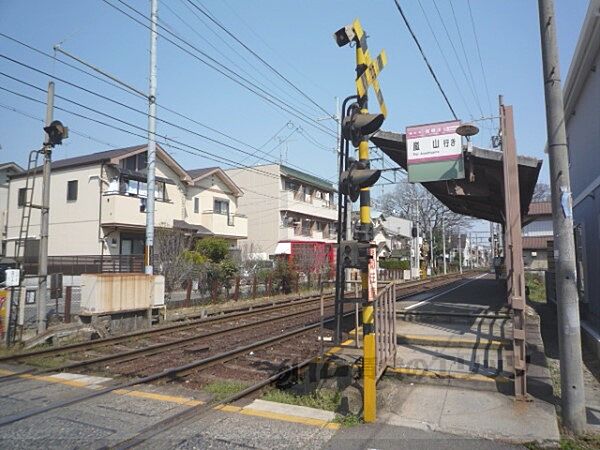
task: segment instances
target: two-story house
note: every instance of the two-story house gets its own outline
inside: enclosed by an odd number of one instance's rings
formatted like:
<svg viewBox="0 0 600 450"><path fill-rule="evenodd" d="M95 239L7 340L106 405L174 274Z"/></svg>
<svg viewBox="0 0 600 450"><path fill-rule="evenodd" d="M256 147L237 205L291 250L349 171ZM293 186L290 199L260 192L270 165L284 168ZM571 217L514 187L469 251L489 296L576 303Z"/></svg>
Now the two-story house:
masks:
<svg viewBox="0 0 600 450"><path fill-rule="evenodd" d="M283 255L298 256L302 253L312 254L315 264L319 265L325 260L331 263L334 257L334 244L336 240L337 207L334 199L335 189L330 182L281 164L258 165L249 169L233 169L225 171L244 192L244 196L239 199L239 211L248 217L248 239L244 244L247 248L247 254L268 256Z"/></svg>
<svg viewBox="0 0 600 450"><path fill-rule="evenodd" d="M53 161L51 168L48 256L103 255L120 255L143 254L145 237L147 185L146 144ZM157 227L185 229L200 237L212 235L230 239L233 247L247 236L247 219L238 214L237 205L242 191L220 168L200 169L187 172L161 147L157 145L155 204L155 223ZM26 173L19 173L10 178L6 235L7 255L13 255L27 196L25 189ZM30 253L34 255L40 232L40 212L36 208L32 212L28 236ZM41 204L41 170L38 170L32 204Z"/></svg>
<svg viewBox="0 0 600 450"><path fill-rule="evenodd" d="M0 241L2 244L0 248L0 256L6 256L6 230L8 211L9 178L14 175L23 172L23 169L17 164L13 162L8 162L6 163L0 163Z"/></svg>
<svg viewBox="0 0 600 450"><path fill-rule="evenodd" d="M548 270L548 257L547 253L548 245L548 241L553 241L552 205L549 200L544 202L531 202L526 219L528 223L522 228L523 246L523 259L526 270Z"/></svg>

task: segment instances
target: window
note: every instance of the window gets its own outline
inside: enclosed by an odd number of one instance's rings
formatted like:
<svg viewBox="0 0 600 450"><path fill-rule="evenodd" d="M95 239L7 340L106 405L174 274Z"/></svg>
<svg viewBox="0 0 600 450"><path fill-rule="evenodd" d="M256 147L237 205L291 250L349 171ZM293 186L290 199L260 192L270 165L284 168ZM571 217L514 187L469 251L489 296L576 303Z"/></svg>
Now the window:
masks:
<svg viewBox="0 0 600 450"><path fill-rule="evenodd" d="M159 181L155 183L155 199L162 201L166 201L167 200L166 191L166 185L163 181Z"/></svg>
<svg viewBox="0 0 600 450"><path fill-rule="evenodd" d="M18 191L18 207L22 207L25 206L26 202L26 193L27 189L25 188L20 188Z"/></svg>
<svg viewBox="0 0 600 450"><path fill-rule="evenodd" d="M298 190L299 186L298 183L295 182L290 180L284 180L284 188L285 190L294 192Z"/></svg>
<svg viewBox="0 0 600 450"><path fill-rule="evenodd" d="M214 202L213 212L216 214L220 214L227 215L229 214L229 201L225 200L219 200L215 199Z"/></svg>
<svg viewBox="0 0 600 450"><path fill-rule="evenodd" d="M147 165L147 154L148 153L144 152L121 160L121 168L131 171L141 171L145 169Z"/></svg>
<svg viewBox="0 0 600 450"><path fill-rule="evenodd" d="M194 213L198 214L200 209L200 205L199 198L197 197L195 198L194 199Z"/></svg>
<svg viewBox="0 0 600 450"><path fill-rule="evenodd" d="M76 201L78 196L78 180L72 180L67 182L67 201Z"/></svg>

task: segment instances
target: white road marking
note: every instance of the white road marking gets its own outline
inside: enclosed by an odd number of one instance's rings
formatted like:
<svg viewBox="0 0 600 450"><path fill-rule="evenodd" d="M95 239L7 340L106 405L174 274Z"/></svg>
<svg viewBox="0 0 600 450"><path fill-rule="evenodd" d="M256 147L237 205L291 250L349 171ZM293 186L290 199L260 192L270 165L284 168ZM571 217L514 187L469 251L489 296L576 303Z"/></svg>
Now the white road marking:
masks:
<svg viewBox="0 0 600 450"><path fill-rule="evenodd" d="M466 285L487 275L486 273L480 275L473 279L471 279L452 288L437 294L413 305L408 306L403 310L410 310L422 305L428 303L436 298L455 290Z"/></svg>

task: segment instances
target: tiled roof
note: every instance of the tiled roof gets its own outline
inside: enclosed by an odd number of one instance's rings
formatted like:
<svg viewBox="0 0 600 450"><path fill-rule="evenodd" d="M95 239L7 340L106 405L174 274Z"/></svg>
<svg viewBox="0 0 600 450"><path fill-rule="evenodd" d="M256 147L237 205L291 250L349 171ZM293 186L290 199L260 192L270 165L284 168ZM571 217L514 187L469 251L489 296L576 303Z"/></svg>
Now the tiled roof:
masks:
<svg viewBox="0 0 600 450"><path fill-rule="evenodd" d="M217 167L210 167L206 168L201 168L197 169L187 170L187 172L192 179L195 179L215 170L219 168Z"/></svg>
<svg viewBox="0 0 600 450"><path fill-rule="evenodd" d="M65 168L81 166L108 161L113 158L122 156L126 154L146 147L146 144L110 150L69 158L53 161L51 165L51 170L65 169ZM26 172L21 173L13 176L12 178L18 178L26 176ZM36 172L40 172L43 166L38 166L35 170Z"/></svg>
<svg viewBox="0 0 600 450"><path fill-rule="evenodd" d="M553 236L537 236L533 237L523 237L523 250L539 250L547 248L547 241L553 241Z"/></svg>
<svg viewBox="0 0 600 450"><path fill-rule="evenodd" d="M545 202L531 202L529 206L528 215L552 215L552 206L550 200Z"/></svg>

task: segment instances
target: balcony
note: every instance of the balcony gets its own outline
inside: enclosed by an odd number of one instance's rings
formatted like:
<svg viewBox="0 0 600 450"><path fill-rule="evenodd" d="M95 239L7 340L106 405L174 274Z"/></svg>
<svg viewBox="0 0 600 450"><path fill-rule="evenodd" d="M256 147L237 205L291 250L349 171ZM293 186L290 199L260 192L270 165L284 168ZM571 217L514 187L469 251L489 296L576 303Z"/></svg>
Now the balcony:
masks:
<svg viewBox="0 0 600 450"><path fill-rule="evenodd" d="M142 204L146 198L115 193L103 194L101 201L101 225L123 225L137 227L144 227L146 223L146 215L143 211ZM155 223L157 226L163 224L172 225L174 219L178 218L181 213L173 202L156 200L155 203Z"/></svg>
<svg viewBox="0 0 600 450"><path fill-rule="evenodd" d="M247 238L248 230L248 220L245 216L236 214L221 214L215 213L211 210L202 212L201 225L205 227L216 235L228 238Z"/></svg>
<svg viewBox="0 0 600 450"><path fill-rule="evenodd" d="M309 196L302 195L298 196L293 191L280 191L281 201L281 210L297 212L308 216L317 217L335 221L337 220L337 207L331 202L325 202L324 200Z"/></svg>

